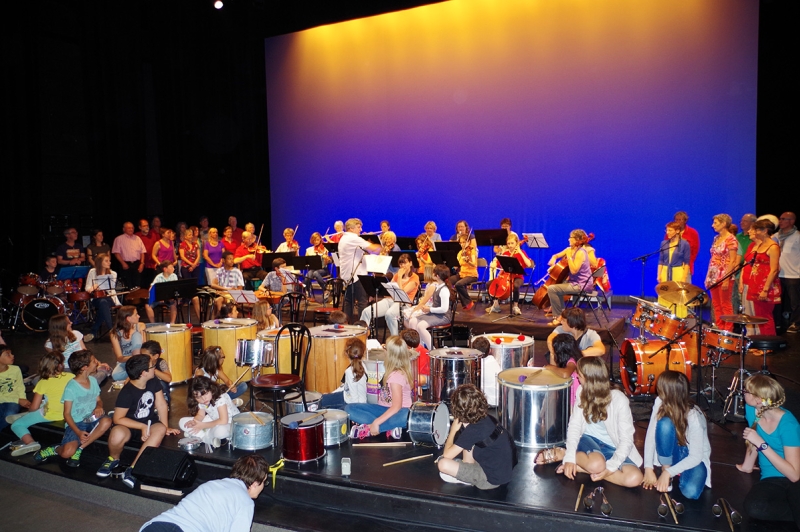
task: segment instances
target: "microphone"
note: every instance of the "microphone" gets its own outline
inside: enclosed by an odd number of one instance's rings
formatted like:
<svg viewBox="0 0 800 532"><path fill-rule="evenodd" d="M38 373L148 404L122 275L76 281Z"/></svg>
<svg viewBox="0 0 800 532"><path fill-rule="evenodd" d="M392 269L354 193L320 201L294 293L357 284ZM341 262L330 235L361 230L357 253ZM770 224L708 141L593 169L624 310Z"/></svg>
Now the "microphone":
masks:
<svg viewBox="0 0 800 532"><path fill-rule="evenodd" d="M751 266L755 264L756 260L756 256L755 253L753 257L747 264Z"/></svg>

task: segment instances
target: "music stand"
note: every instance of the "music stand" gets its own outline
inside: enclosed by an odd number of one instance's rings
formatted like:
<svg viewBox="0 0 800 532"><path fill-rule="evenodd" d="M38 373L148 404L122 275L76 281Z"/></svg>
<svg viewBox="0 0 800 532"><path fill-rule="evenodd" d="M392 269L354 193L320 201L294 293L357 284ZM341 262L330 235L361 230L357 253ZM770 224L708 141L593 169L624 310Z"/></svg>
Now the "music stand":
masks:
<svg viewBox="0 0 800 532"><path fill-rule="evenodd" d="M229 290L227 293L233 298L235 304L254 304L258 302L258 298L253 290Z"/></svg>
<svg viewBox="0 0 800 532"><path fill-rule="evenodd" d="M370 337L377 338L377 333L375 325L377 317L377 302L384 297L392 295L384 287L384 283L383 283L374 277L366 275L359 275L357 276L367 294L374 294L374 300L370 305L372 308L371 318L369 326L370 332Z"/></svg>
<svg viewBox="0 0 800 532"><path fill-rule="evenodd" d="M416 239L413 237L397 237L396 245L402 250L407 251L416 252Z"/></svg>
<svg viewBox="0 0 800 532"><path fill-rule="evenodd" d="M380 240L379 236L376 234L361 234L360 237L365 240L371 243L377 244L382 246L382 242Z"/></svg>
<svg viewBox="0 0 800 532"><path fill-rule="evenodd" d="M180 299L186 299L190 300L196 295L198 288L197 279L186 279L184 280L171 281L153 284L150 290L150 301L151 307L154 302L168 301L175 298L176 302Z"/></svg>
<svg viewBox="0 0 800 532"><path fill-rule="evenodd" d="M452 242L449 241L445 242L437 242L435 245L435 251L451 251L457 253L462 250L462 245L458 242Z"/></svg>
<svg viewBox="0 0 800 532"><path fill-rule="evenodd" d="M451 268L457 268L459 264L457 257L458 251L451 251L430 251L429 255L434 264L443 264ZM459 246L459 252L460 250L460 244Z"/></svg>
<svg viewBox="0 0 800 532"><path fill-rule="evenodd" d="M391 267L399 267L399 257L405 254L409 256L413 268L415 272L420 266L415 252L409 253L405 251L399 252L390 252L391 260Z"/></svg>
<svg viewBox="0 0 800 532"><path fill-rule="evenodd" d="M63 267L57 272L56 277L57 280L69 280L82 279L86 277L91 268L90 266L66 266L68 267Z"/></svg>
<svg viewBox="0 0 800 532"><path fill-rule="evenodd" d="M536 249L538 252L537 256L538 262L541 262L541 249L549 249L549 245L547 242L543 233L522 233L527 243L529 248ZM527 301L527 297L530 289L533 284L532 276L535 268L531 270L531 277L529 280L523 299ZM530 304L533 304L532 299Z"/></svg>
<svg viewBox="0 0 800 532"><path fill-rule="evenodd" d="M516 257L498 256L496 258L502 269L505 272L513 275L518 274L525 275L525 269ZM520 316L522 315L517 316L513 314L513 303L509 303L509 315L493 320L493 323L505 319L510 319L517 318L532 322L533 320ZM510 278L512 294L514 289L513 284L514 280Z"/></svg>
<svg viewBox="0 0 800 532"><path fill-rule="evenodd" d="M292 262L293 267L297 270L317 270L324 269L322 262L322 257L317 255L313 255L309 256L297 256L293 257Z"/></svg>
<svg viewBox="0 0 800 532"><path fill-rule="evenodd" d="M507 229L489 229L485 230L475 230L474 234L477 246L505 246L507 241L508 233Z"/></svg>

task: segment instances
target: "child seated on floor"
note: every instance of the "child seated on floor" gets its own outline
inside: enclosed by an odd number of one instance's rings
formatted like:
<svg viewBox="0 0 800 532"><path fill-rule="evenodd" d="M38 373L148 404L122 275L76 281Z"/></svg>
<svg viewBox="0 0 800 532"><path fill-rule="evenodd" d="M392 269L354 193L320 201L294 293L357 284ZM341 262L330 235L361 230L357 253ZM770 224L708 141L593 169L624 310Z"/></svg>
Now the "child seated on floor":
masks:
<svg viewBox="0 0 800 532"><path fill-rule="evenodd" d="M497 406L498 398L497 384L496 377L501 370L500 366L494 356L490 356L491 346L489 339L484 336L479 336L474 339L471 344L471 348L478 350L481 354L481 389L484 393L491 406Z"/></svg>
<svg viewBox="0 0 800 532"><path fill-rule="evenodd" d="M134 437L134 430L141 434L141 446L133 462L124 472L122 480L125 485L131 488L135 487L135 480L131 471L146 447L159 447L165 435L176 435L181 431L168 427L168 409L160 385L154 379L154 368L148 355L137 354L132 356L126 361L125 366L130 380L120 391L116 400L113 420L114 424L108 438L109 456L96 473L98 477L105 478L111 475L113 470L118 466L123 448Z"/></svg>
<svg viewBox="0 0 800 532"><path fill-rule="evenodd" d="M75 377L67 383L62 396L63 414L66 425L64 434L60 446L49 446L35 453L34 460L38 463L43 463L54 457L59 456L67 460L65 465L78 468L83 450L100 437L111 427L112 420L104 414L99 385L93 374L97 371L98 362L90 350L78 350L71 355L69 366ZM100 419L91 420L92 415Z"/></svg>
<svg viewBox="0 0 800 532"><path fill-rule="evenodd" d="M222 384L227 392L231 399L239 398L247 389L247 382L240 382L237 387L232 389L233 385L233 381L228 377L223 368L223 363L225 355L220 346L208 346L201 355L199 367L195 370L195 376L203 376L209 378L214 382Z"/></svg>
<svg viewBox="0 0 800 532"><path fill-rule="evenodd" d="M39 374L41 378L34 388L34 394L28 412L11 423L11 429L22 441L22 445L12 449L11 456L19 456L40 450L40 444L34 440L29 431L29 427L35 424L63 420L63 406L61 402L64 389L74 376L64 372L63 355L58 352L44 354L39 363Z"/></svg>
<svg viewBox="0 0 800 532"><path fill-rule="evenodd" d="M58 351L63 354L65 366L69 367L70 356L77 351L86 349L83 339L83 334L79 331L73 330L71 321L68 316L61 314L56 314L49 319L48 329L49 337L44 346L47 352ZM98 384L102 384L108 376L112 374L112 369L108 364L102 363L98 363L96 372L92 376L97 380Z"/></svg>
<svg viewBox="0 0 800 532"><path fill-rule="evenodd" d="M27 399L22 374L20 368L14 364L14 356L10 347L4 344L0 344L0 432L11 423L6 421L6 417L18 414L21 408L29 408L31 404Z"/></svg>
<svg viewBox="0 0 800 532"><path fill-rule="evenodd" d="M413 379L410 363L410 350L399 336L391 336L386 343L386 350L384 383L378 398L378 404L363 403L346 405L345 410L349 415L352 422L356 424L351 431L351 437L361 439L371 435L375 436L383 431L387 431L387 436L399 440L402 434L402 429L407 427L408 415L412 404L411 391L411 383Z"/></svg>
<svg viewBox="0 0 800 532"><path fill-rule="evenodd" d="M155 373L155 377L161 386L164 397L169 407L170 404L170 385L172 377L169 367L166 361L161 358L162 350L159 342L150 339L142 344L140 350L140 354L150 355L151 363L154 367Z"/></svg>
<svg viewBox="0 0 800 532"><path fill-rule="evenodd" d="M400 336L409 348L418 353L418 375L419 379L418 384L420 388L418 391L418 397L422 397L422 389L427 389L430 375L430 363L429 350L421 344L419 334L415 329L405 329L401 331Z"/></svg>
<svg viewBox="0 0 800 532"><path fill-rule="evenodd" d="M187 437L193 436L216 448L221 446L221 440L230 438L232 418L240 412L221 387L208 378L200 376L190 380L187 399L188 410L191 417L180 418L179 426Z"/></svg>
<svg viewBox="0 0 800 532"><path fill-rule="evenodd" d="M451 397L451 408L454 419L449 432L442 456L436 459L441 478L447 482L473 485L482 490L493 489L511 481L514 461L514 444L507 431L488 414L488 405L485 394L472 384L463 384L457 388Z"/></svg>
<svg viewBox="0 0 800 532"><path fill-rule="evenodd" d="M554 336L551 342L554 356L553 359L554 364L546 364L544 368L565 379L573 378L570 391L570 406L574 405L579 385L577 370L577 362L583 357L578 343L572 335L567 333L562 333Z"/></svg>
<svg viewBox="0 0 800 532"><path fill-rule="evenodd" d="M348 404L367 403L367 378L364 365L362 361L366 354L366 346L361 338L349 338L345 345L345 353L352 362L345 371L341 380L341 386L329 394L323 394L319 404L319 408L343 409Z"/></svg>

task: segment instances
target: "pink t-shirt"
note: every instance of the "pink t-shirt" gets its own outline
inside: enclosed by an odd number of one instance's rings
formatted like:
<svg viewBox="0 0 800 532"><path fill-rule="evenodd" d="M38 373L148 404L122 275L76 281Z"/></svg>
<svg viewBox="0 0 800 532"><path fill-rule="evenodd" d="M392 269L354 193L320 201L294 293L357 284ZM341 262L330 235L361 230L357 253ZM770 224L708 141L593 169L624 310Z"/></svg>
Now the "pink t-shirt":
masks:
<svg viewBox="0 0 800 532"><path fill-rule="evenodd" d="M411 388L405 375L402 371L395 370L385 380L385 384L378 398L378 404L385 407L390 407L392 404L391 384L399 384L402 388L402 402L401 406L405 408L410 408L412 405Z"/></svg>

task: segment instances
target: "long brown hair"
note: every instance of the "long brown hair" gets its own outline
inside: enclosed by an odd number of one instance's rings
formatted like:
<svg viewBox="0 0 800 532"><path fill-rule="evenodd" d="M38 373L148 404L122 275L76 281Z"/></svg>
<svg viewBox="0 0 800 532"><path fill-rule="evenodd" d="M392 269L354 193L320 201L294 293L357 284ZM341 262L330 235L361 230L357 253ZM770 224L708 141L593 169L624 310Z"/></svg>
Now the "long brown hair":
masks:
<svg viewBox="0 0 800 532"><path fill-rule="evenodd" d="M121 331L124 338L128 339L132 336L132 332L134 325L126 319L132 316L137 310L135 306L129 305L124 305L119 308L117 312L115 325L110 334L119 334Z"/></svg>
<svg viewBox="0 0 800 532"><path fill-rule="evenodd" d="M58 314L51 317L49 321L48 328L49 338L54 351L63 352L67 345L67 344L75 341L76 337L74 333L68 329L70 323L68 315Z"/></svg>
<svg viewBox="0 0 800 532"><path fill-rule="evenodd" d="M253 308L251 316L257 321L257 330L259 331L274 328L279 324L276 316L270 312L271 310L271 305L266 301L261 300L256 302Z"/></svg>
<svg viewBox="0 0 800 532"><path fill-rule="evenodd" d="M98 276L103 275L107 275L111 273L111 268L104 268L103 263L104 259L110 256L106 253L99 253L95 258L95 275Z"/></svg>
<svg viewBox="0 0 800 532"><path fill-rule="evenodd" d="M224 354L220 346L207 346L201 355L199 367L204 370L207 374L215 377L222 366L222 357Z"/></svg>
<svg viewBox="0 0 800 532"><path fill-rule="evenodd" d="M351 366L353 370L353 374L356 381L359 381L365 373L365 369L362 360L366 351L366 345L360 338L354 337L347 340L345 347L345 353L351 361Z"/></svg>
<svg viewBox="0 0 800 532"><path fill-rule="evenodd" d="M224 393L223 388L205 376L197 376L190 379L187 397L187 405L190 415L195 416L199 410L199 404L195 395L196 394L201 396L208 392L212 392L211 406L215 405L220 396Z"/></svg>
<svg viewBox="0 0 800 532"><path fill-rule="evenodd" d="M657 415L659 419L665 417L671 420L675 428L679 446L686 446L686 431L688 424L688 415L692 407L689 397L689 383L687 377L682 373L676 371L668 370L660 375L657 382L657 391L662 403Z"/></svg>
<svg viewBox="0 0 800 532"><path fill-rule="evenodd" d="M603 360L599 357L583 357L578 362L578 372L583 378L582 390L580 396L580 405L587 423L595 423L607 420L607 408L611 401L611 391L608 368Z"/></svg>
<svg viewBox="0 0 800 532"><path fill-rule="evenodd" d="M52 352L44 355L39 361L38 368L41 379L47 379L56 377L62 373L64 369L64 356L59 352Z"/></svg>

